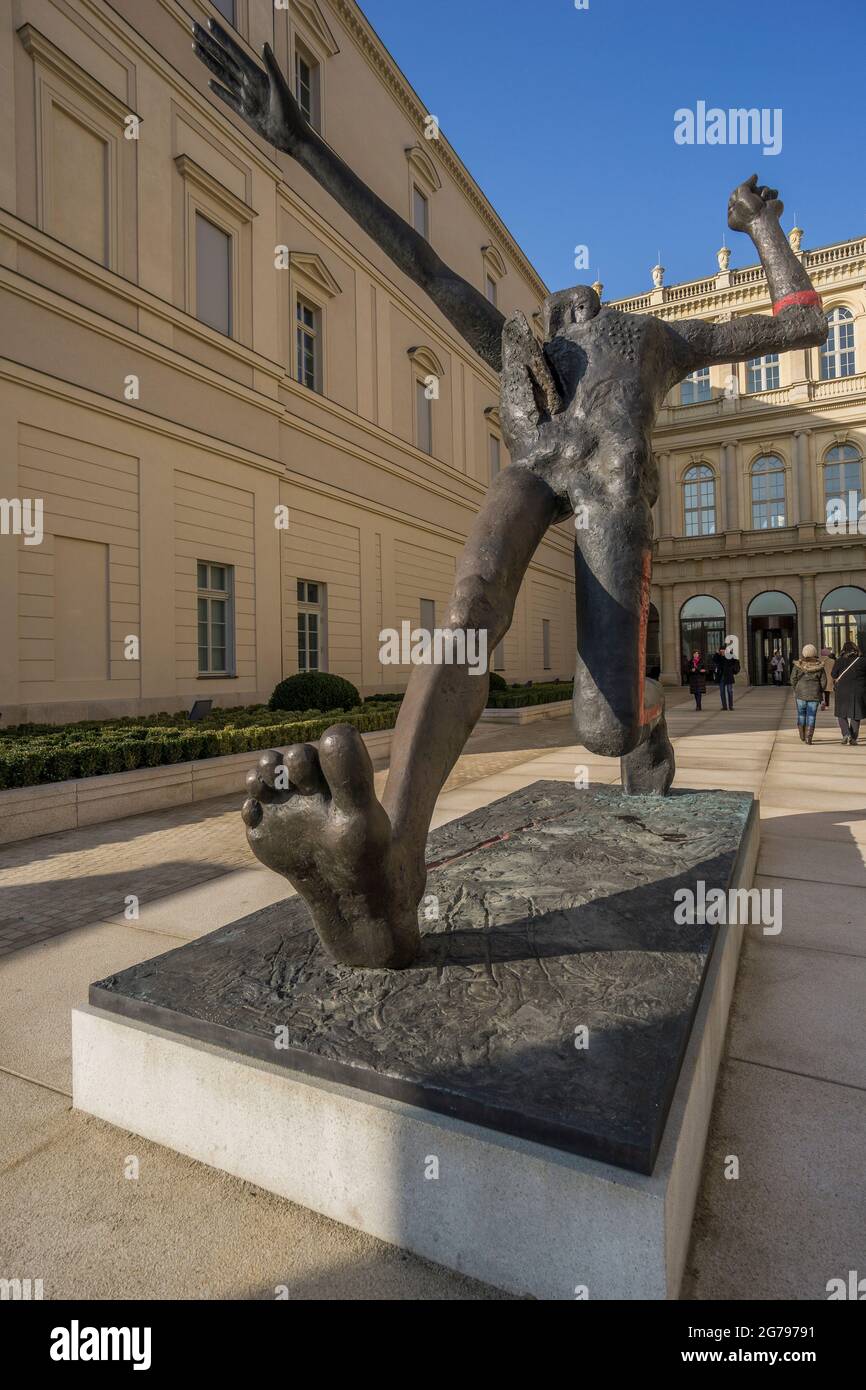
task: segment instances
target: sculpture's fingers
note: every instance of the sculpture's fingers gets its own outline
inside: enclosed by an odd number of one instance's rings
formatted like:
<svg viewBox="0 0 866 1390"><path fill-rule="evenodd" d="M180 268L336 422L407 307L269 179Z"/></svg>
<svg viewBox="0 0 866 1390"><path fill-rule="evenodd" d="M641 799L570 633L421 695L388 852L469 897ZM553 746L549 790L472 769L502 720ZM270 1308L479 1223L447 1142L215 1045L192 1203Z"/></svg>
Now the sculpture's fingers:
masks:
<svg viewBox="0 0 866 1390"><path fill-rule="evenodd" d="M255 829L261 822L264 814L262 805L259 801L253 798L248 798L244 803L241 814L244 822L250 829Z"/></svg>
<svg viewBox="0 0 866 1390"><path fill-rule="evenodd" d="M320 767L319 756L315 748L309 744L291 746L285 756L285 764L291 784L302 794L311 795L325 791L327 786Z"/></svg>
<svg viewBox="0 0 866 1390"><path fill-rule="evenodd" d="M196 22L193 26L194 38L198 47L209 53L212 58L233 73L238 83L243 79L244 71L241 65L228 49L217 42L206 29Z"/></svg>
<svg viewBox="0 0 866 1390"><path fill-rule="evenodd" d="M230 55L248 76L261 75L261 70L258 65L217 21L213 19L208 19L208 29L211 35Z"/></svg>
<svg viewBox="0 0 866 1390"><path fill-rule="evenodd" d="M218 97L237 114L245 120L249 119L242 102L231 92L211 79L208 84L211 91Z"/></svg>
<svg viewBox="0 0 866 1390"><path fill-rule="evenodd" d="M319 763L335 804L342 811L351 811L368 807L375 798L372 763L366 747L358 731L348 723L334 726L323 734L319 744Z"/></svg>
<svg viewBox="0 0 866 1390"><path fill-rule="evenodd" d="M239 96L241 87L241 79L220 60L214 56L211 52L198 43L194 43L192 47L197 57L229 91L235 90Z"/></svg>

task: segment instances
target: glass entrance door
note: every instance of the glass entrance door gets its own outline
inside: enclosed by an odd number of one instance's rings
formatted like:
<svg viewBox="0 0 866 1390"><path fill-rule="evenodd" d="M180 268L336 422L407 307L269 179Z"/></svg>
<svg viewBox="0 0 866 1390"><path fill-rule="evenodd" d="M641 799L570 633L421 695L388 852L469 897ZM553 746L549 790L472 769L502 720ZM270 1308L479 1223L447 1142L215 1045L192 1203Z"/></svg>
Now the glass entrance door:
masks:
<svg viewBox="0 0 866 1390"><path fill-rule="evenodd" d="M796 620L785 616L770 618L750 618L752 662L752 683L756 685L776 685L771 664L774 655L780 654L784 662L783 684L787 684L790 678L791 664L797 654L796 643Z"/></svg>

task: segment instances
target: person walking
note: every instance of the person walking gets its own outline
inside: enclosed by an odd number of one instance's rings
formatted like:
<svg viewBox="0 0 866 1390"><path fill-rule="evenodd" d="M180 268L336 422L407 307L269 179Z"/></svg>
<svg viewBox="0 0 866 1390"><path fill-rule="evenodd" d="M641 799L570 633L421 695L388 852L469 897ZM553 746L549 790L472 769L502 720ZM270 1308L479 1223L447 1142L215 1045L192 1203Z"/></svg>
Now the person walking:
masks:
<svg viewBox="0 0 866 1390"><path fill-rule="evenodd" d="M821 648L821 656L827 678L827 683L824 693L823 704L824 710L829 709L830 699L834 684L832 675L832 671L836 661L835 653L828 647Z"/></svg>
<svg viewBox="0 0 866 1390"><path fill-rule="evenodd" d="M808 644L803 647L801 656L792 663L790 682L795 694L797 711L797 723L800 740L808 744L812 744L818 709L822 702L827 678L823 663L815 646Z"/></svg>
<svg viewBox="0 0 866 1390"><path fill-rule="evenodd" d="M786 663L780 649L777 647L769 663L773 684L779 686L783 684L786 673Z"/></svg>
<svg viewBox="0 0 866 1390"><path fill-rule="evenodd" d="M733 690L735 676L740 672L740 662L728 654L726 647L723 643L718 649L713 658L713 672L719 686L721 705L722 710L733 710Z"/></svg>
<svg viewBox="0 0 866 1390"><path fill-rule="evenodd" d="M698 651L694 651L687 668L689 688L694 697L696 711L701 711L703 695L706 689L706 664Z"/></svg>
<svg viewBox="0 0 866 1390"><path fill-rule="evenodd" d="M834 686L834 710L842 735L843 744L857 746L861 719L866 715L866 659L855 642L846 641L832 671Z"/></svg>

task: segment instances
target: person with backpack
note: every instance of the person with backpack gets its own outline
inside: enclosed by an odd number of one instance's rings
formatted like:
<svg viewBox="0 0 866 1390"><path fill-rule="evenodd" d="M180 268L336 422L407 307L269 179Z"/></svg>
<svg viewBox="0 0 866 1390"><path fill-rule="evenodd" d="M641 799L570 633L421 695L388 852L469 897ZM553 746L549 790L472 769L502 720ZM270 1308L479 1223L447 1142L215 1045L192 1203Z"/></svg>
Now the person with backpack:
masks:
<svg viewBox="0 0 866 1390"><path fill-rule="evenodd" d="M852 746L857 746L861 719L866 715L866 659L855 642L849 640L844 645L832 671L834 686L834 710L842 735L842 744Z"/></svg>
<svg viewBox="0 0 866 1390"><path fill-rule="evenodd" d="M733 690L735 676L740 672L740 662L728 654L727 647L723 644L718 649L713 658L713 672L719 686L722 710L733 710Z"/></svg>
<svg viewBox="0 0 866 1390"><path fill-rule="evenodd" d="M818 708L822 701L827 679L825 669L815 646L808 644L803 647L801 656L792 663L790 682L796 696L797 722L800 740L810 745L812 744Z"/></svg>

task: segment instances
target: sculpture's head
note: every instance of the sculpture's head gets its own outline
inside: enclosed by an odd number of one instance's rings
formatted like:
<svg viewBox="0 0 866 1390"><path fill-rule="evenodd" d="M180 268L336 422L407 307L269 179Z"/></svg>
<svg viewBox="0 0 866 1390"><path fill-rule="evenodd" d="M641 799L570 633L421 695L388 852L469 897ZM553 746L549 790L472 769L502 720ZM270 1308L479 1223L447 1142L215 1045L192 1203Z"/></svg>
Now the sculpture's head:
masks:
<svg viewBox="0 0 866 1390"><path fill-rule="evenodd" d="M601 306L598 295L591 285L579 285L552 295L545 300L543 308L544 338L548 341L566 330L572 324L579 325L587 322L598 314Z"/></svg>

